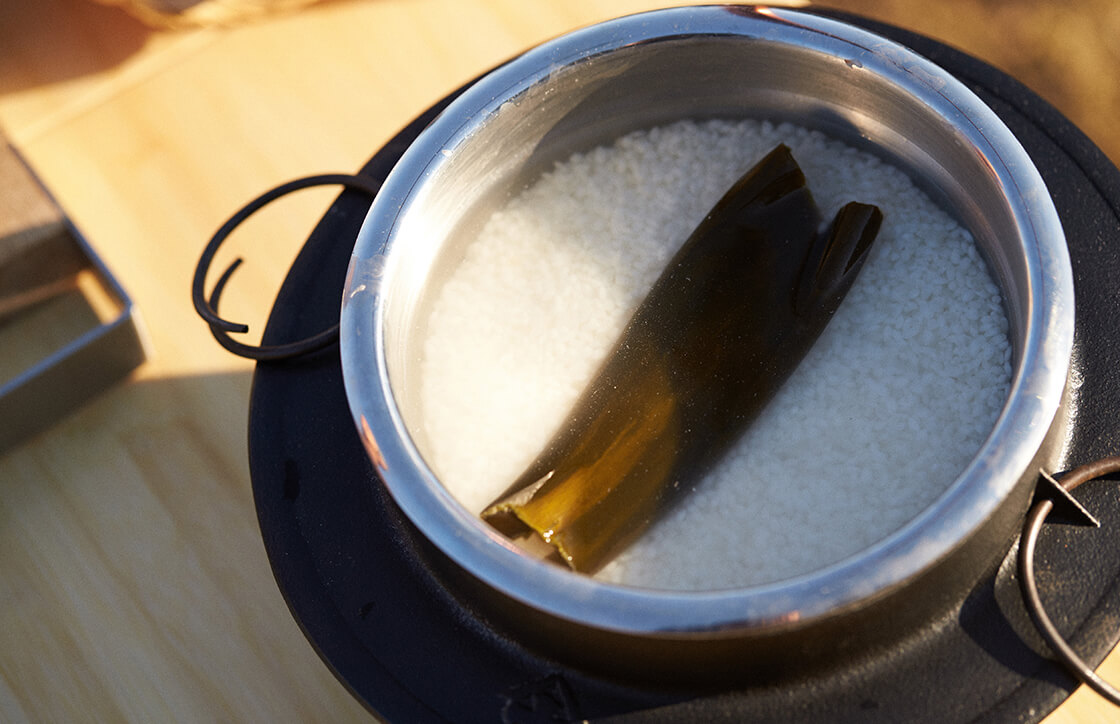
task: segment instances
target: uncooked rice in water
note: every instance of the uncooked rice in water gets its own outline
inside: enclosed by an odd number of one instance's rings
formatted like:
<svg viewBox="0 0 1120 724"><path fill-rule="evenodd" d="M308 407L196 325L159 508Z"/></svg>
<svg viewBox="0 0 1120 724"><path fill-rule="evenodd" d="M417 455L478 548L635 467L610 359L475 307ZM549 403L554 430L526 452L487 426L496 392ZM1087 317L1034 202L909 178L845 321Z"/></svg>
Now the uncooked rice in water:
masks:
<svg viewBox="0 0 1120 724"><path fill-rule="evenodd" d="M974 455L997 418L1009 387L1011 350L1002 298L970 234L914 185L907 175L876 157L799 126L749 121L680 122L635 133L562 162L493 215L437 295L428 322L421 373L422 453L442 482L463 505L476 514L510 484L549 441L667 261L731 184L780 142L790 146L826 219L851 200L877 205L885 212L882 229L859 278L814 348L736 447L645 535L596 575L605 581L663 589L706 590L761 584L804 574L849 557L898 530L941 495Z"/></svg>

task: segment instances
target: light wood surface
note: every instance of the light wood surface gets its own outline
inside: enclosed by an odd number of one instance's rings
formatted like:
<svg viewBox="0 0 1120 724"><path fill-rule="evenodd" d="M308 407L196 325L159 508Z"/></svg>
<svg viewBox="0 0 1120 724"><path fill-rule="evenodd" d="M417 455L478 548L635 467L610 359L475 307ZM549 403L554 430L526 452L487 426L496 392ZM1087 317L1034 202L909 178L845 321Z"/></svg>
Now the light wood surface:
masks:
<svg viewBox="0 0 1120 724"><path fill-rule="evenodd" d="M132 378L34 439L0 456L0 721L369 721L369 715L336 681L301 634L276 589L257 528L247 471L246 428L251 365L218 348L189 305L189 281L204 240L241 204L283 180L320 171L353 171L412 117L472 76L529 46L583 24L665 4L642 0L335 0L239 27L155 32L118 9L79 0L3 0L0 4L0 125L135 299L151 333L153 356ZM223 312L259 328L294 254L336 190L299 194L271 208L231 240L227 258L239 252L249 258L224 300ZM1018 73L1014 34L976 30L1009 3L979 2L976 16L954 15L929 2L831 2L940 37ZM1117 159L1102 126L1081 108L1114 64L1062 82L1051 97ZM1046 721L1052 724L1116 721L1117 712L1083 688ZM1082 29L1115 29L1120 17L1086 5L1061 5ZM1113 655L1100 671L1120 681L1120 655ZM1084 53L1077 36L1065 36L1070 54Z"/></svg>

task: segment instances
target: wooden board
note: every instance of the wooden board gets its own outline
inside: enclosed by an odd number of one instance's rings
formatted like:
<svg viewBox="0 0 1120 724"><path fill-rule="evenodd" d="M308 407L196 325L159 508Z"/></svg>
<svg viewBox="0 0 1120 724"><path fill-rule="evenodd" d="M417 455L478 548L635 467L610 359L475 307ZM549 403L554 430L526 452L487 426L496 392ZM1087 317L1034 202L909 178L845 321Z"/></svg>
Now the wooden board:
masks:
<svg viewBox="0 0 1120 724"><path fill-rule="evenodd" d="M249 198L288 178L325 171L352 171L416 114L469 78L530 45L582 25L663 4L647 0L572 0L557 4L516 0L332 0L242 26L171 31L150 29L120 9L81 0L6 0L0 4L0 125L136 300L151 333L154 358L119 386L36 438L0 457L0 721L362 721L370 718L318 659L285 608L265 559L249 490L245 436L251 365L219 349L189 305L189 285L197 255L214 229ZM1037 3L964 3L938 11L922 0L840 0L830 3L936 36L1006 68L1056 102L1116 159L1115 140L1083 110L1109 98L1114 119L1117 98L1103 56L1115 52L1117 14L1107 0L1065 3L1060 17ZM236 234L224 259L240 253L249 259L225 295L223 311L259 330L293 255L336 192L329 190L301 193L271 207ZM1053 724L1113 721L1116 712L1084 689L1047 720ZM1062 29L1057 50L1025 42L1041 35L1016 25ZM1120 655L1113 654L1101 672L1120 681ZM1049 92L1024 75L1033 67L1055 88Z"/></svg>

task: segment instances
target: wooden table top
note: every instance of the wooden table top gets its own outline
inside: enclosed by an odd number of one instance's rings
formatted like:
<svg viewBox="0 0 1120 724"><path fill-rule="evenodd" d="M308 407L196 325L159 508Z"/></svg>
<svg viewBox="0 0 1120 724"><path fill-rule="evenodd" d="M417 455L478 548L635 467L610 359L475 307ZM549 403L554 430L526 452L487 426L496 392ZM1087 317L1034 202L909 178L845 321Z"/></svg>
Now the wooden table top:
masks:
<svg viewBox="0 0 1120 724"><path fill-rule="evenodd" d="M137 302L150 334L152 357L132 377L47 431L0 456L0 721L368 721L370 716L333 677L298 629L275 586L257 527L247 468L246 425L252 365L219 349L189 305L189 281L205 239L242 203L283 180L312 173L355 170L413 116L471 77L525 48L580 25L666 4L643 0L566 0L562 3L513 0L332 0L237 27L153 30L117 8L79 0L4 0L0 5L0 125ZM853 0L829 3L941 38L1010 71L1054 101L1116 160L1118 150L1106 134L1118 102L1117 85L1101 71L1116 67L1120 14L1102 2L937 4L918 0ZM239 251L250 259L225 297L223 313L260 327L295 253L337 189L304 192L269 208L230 241L229 258ZM1115 721L1117 712L1083 687L1049 719L1052 724ZM1112 655L1100 673L1120 682L1120 654ZM1099 103L1113 105L1102 121Z"/></svg>

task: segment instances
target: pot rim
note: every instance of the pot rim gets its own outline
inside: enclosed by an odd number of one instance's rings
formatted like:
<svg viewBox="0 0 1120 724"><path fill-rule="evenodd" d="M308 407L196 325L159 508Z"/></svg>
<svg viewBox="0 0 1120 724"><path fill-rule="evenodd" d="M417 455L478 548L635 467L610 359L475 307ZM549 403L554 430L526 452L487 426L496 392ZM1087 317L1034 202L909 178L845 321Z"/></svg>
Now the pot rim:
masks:
<svg viewBox="0 0 1120 724"><path fill-rule="evenodd" d="M1073 277L1060 221L1043 180L1017 139L985 104L948 72L899 44L845 23L793 9L732 6L696 6L652 11L599 23L539 45L486 75L453 101L412 144L387 178L362 227L353 252L343 300L340 331L343 377L351 411L367 452L396 502L423 534L457 564L499 592L546 613L584 625L629 634L677 637L720 637L747 630L766 631L801 626L887 594L945 558L984 523L1015 488L1043 444L1061 403L1073 342ZM858 554L808 574L765 585L711 591L665 591L610 584L532 559L454 500L429 468L409 435L390 384L384 337L385 286L399 218L408 212L425 178L446 161L441 150L452 147L507 99L545 79L555 69L631 44L659 42L684 35L762 37L774 42L795 42L825 54L858 59L864 68L883 75L928 105L950 109L965 138L990 166L1011 205L1026 248L1034 252L1027 282L1030 304L1024 320L1024 341L1006 402L987 440L946 492L905 526Z"/></svg>

